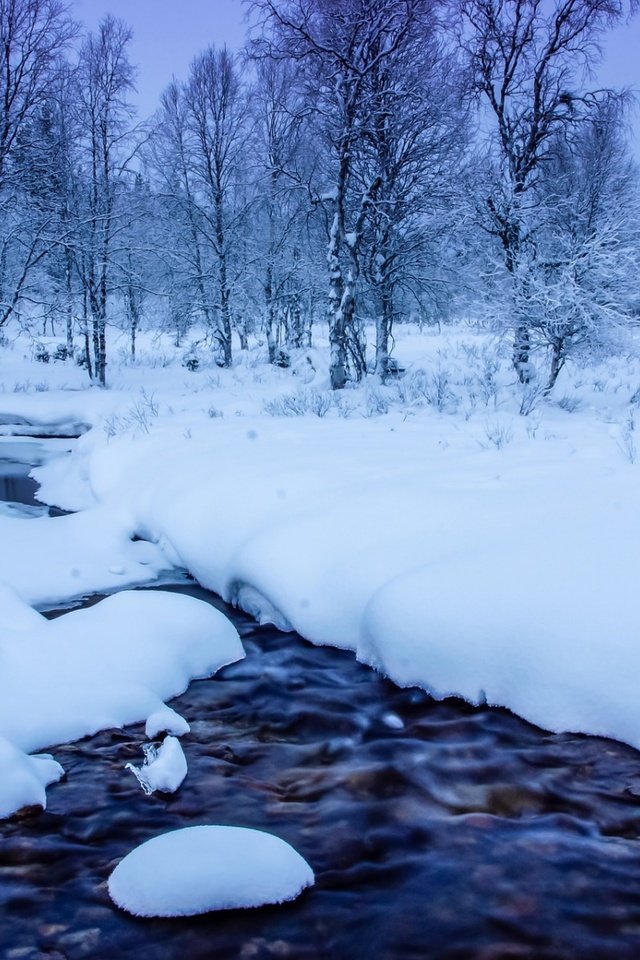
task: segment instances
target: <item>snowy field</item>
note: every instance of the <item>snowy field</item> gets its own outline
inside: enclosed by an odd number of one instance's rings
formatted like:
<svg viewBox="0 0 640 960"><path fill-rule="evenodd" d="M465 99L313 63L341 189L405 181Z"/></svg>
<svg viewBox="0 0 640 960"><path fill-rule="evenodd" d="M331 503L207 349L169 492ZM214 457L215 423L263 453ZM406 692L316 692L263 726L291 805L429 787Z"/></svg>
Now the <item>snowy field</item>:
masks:
<svg viewBox="0 0 640 960"><path fill-rule="evenodd" d="M516 387L509 360L488 334L460 327L437 332L400 329L395 353L405 373L385 386L372 382L333 394L328 388L327 357L323 347L296 353L291 369L270 368L257 347L240 354L232 371L201 363L197 371L186 370L169 339L140 340L138 363L126 362L126 344L113 344L109 390L87 388L86 374L71 363L34 363L26 341L0 351L0 455L15 459L19 433L83 434L78 441L54 448L35 472L43 502L76 512L66 517L0 516L0 622L0 817L33 802L45 805L44 787L62 774L54 760L28 754L106 727L148 718L189 682L243 655L237 636L224 617L190 597L124 594L49 623L36 612L90 593L152 582L172 568L186 568L200 583L264 621L297 631L314 643L348 648L401 685L419 684L437 697L455 694L471 702L501 705L546 728L611 736L640 748L638 558L640 550L640 416L632 399L640 384L640 361L619 356L594 367L567 366L550 400L535 387Z"/></svg>

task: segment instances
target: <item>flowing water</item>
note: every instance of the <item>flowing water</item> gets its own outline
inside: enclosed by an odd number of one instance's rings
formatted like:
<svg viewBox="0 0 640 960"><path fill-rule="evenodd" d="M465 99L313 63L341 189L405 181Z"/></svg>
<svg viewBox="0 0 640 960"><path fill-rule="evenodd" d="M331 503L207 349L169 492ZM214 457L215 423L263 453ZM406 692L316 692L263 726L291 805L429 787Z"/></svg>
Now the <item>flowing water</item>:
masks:
<svg viewBox="0 0 640 960"><path fill-rule="evenodd" d="M300 637L259 626L193 584L175 588L214 603L234 621L242 636L248 656L211 679L195 682L171 704L191 722L192 731L182 739L190 773L177 795L146 797L124 764L142 760L143 725L108 731L53 750L68 778L50 789L48 811L0 823L0 956L5 960L99 958L103 960L267 960L376 960L562 958L640 958L640 756L635 750L608 740L546 733L500 709L470 707L455 699L437 702L418 689L401 690L357 662L350 653L308 645ZM166 830L201 823L234 824L268 830L289 841L313 865L318 883L292 904L246 911L230 911L187 920L136 920L112 907L105 882L118 860L139 843Z"/></svg>
<svg viewBox="0 0 640 960"><path fill-rule="evenodd" d="M40 485L28 475L34 466L38 466L47 460L60 455L68 449L68 445L57 440L44 443L36 441L7 438L0 438L0 504L2 515L17 516L32 516L43 515L58 516L66 512L53 507L49 508L37 502L35 498Z"/></svg>

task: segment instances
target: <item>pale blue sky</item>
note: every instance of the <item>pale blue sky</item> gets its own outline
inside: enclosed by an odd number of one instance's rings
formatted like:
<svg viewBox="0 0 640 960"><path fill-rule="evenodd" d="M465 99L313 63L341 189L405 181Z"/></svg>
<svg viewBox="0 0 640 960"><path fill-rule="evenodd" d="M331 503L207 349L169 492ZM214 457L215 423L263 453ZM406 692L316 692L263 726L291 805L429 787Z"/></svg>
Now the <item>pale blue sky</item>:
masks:
<svg viewBox="0 0 640 960"><path fill-rule="evenodd" d="M172 77L185 78L193 56L209 44L221 45L225 42L232 50L241 47L245 33L245 5L239 0L74 0L73 10L77 18L94 28L105 13L109 12L127 22L135 33L130 56L139 69L137 103L142 118L151 114L158 105L160 94ZM628 86L640 93L640 15L630 23L619 27L607 38L604 62L597 67L596 82L604 86ZM634 129L636 153L640 159L640 108L634 115Z"/></svg>

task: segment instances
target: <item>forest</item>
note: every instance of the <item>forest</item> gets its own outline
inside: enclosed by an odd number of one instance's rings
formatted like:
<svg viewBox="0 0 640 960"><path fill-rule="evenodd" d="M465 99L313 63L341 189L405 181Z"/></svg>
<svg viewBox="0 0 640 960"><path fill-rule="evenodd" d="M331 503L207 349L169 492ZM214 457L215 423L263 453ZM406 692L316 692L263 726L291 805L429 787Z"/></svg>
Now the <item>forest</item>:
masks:
<svg viewBox="0 0 640 960"><path fill-rule="evenodd" d="M427 328L464 319L508 342L517 381L549 396L567 359L587 361L629 349L640 316L639 174L630 147L631 92L598 87L593 74L608 30L634 13L622 0L450 0L258 0L247 2L248 40L242 51L211 44L195 54L187 77L170 79L152 118L138 118L132 104L136 79L127 24L107 14L94 33L80 29L61 0L5 0L0 18L0 337L28 334L35 360L75 360L97 384L107 384L109 330L126 331L132 360L140 330L170 333L188 369L212 363L229 368L249 343L261 342L269 363L287 368L294 350L310 346L317 328L328 330L331 387L336 391L373 373L383 382L399 373L393 332L408 322Z"/></svg>

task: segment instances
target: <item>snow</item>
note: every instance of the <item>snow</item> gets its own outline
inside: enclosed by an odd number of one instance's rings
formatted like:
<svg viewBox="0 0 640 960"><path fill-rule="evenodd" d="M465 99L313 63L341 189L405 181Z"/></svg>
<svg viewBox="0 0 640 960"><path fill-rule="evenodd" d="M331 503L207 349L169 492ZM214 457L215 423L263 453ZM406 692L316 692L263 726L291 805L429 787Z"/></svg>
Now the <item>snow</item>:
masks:
<svg viewBox="0 0 640 960"><path fill-rule="evenodd" d="M161 733L168 733L178 737L186 734L190 732L190 727L186 720L174 710L165 705L162 709L151 714L147 719L145 727L145 734L148 739L155 739Z"/></svg>
<svg viewBox="0 0 640 960"><path fill-rule="evenodd" d="M210 421L186 438L168 422L134 443L123 437L92 448L88 460L79 450L78 477L88 467L91 489L105 511L126 509L144 536L161 544L205 586L242 606L258 619L294 629L313 642L349 648L400 683L417 683L439 696L458 694L473 702L488 699L550 729L603 733L640 746L640 714L628 680L640 666L635 582L640 534L635 471L621 460L601 459L585 444L580 451L561 437L542 443L523 434L504 448L482 449L470 429L443 449L424 422L334 421L300 417ZM54 483L44 485L55 500Z"/></svg>
<svg viewBox="0 0 640 960"><path fill-rule="evenodd" d="M46 809L46 786L59 781L64 774L63 768L50 755L27 756L0 735L0 819L5 818L21 809L36 806Z"/></svg>
<svg viewBox="0 0 640 960"><path fill-rule="evenodd" d="M183 782L188 772L187 762L179 740L173 736L167 736L157 749L152 743L143 747L145 758L143 766L139 769L129 762L124 766L135 775L147 796L158 790L164 793L175 793Z"/></svg>
<svg viewBox="0 0 640 960"><path fill-rule="evenodd" d="M294 899L315 881L313 872L302 856L283 840L269 833L243 827L206 825L191 827L160 835L138 846L120 862L109 878L108 889L113 901L124 910L141 917L168 917L191 916L217 910L257 907L266 904L277 904Z"/></svg>
<svg viewBox="0 0 640 960"><path fill-rule="evenodd" d="M185 568L203 585L247 610L260 621L297 631L312 642L347 648L401 684L417 684L439 697L451 694L507 707L550 730L606 734L640 747L640 711L631 681L639 671L637 581L640 517L631 397L640 380L640 365L632 360L607 361L598 369L562 371L562 404L531 401L529 417L517 414L525 401L514 382L508 359L500 358L490 338L465 331L406 335L398 330L398 356L408 373L394 384L341 391L337 397L326 391L326 358L321 350L297 355L289 372L254 366L248 353L234 370L189 374L169 368L145 370L155 400L138 396L134 370L124 367L106 402L101 391L74 391L73 403L60 392L7 396L13 417L22 411L32 419L81 414L95 426L75 443L72 455L51 460L36 470L42 501L81 511L72 517L29 519L0 516L0 577L33 606L151 579L170 566Z"/></svg>
<svg viewBox="0 0 640 960"><path fill-rule="evenodd" d="M154 582L171 564L154 543L132 540L135 531L130 520L118 511L97 509L79 515L32 518L27 524L22 517L0 516L0 543L12 546L0 553L0 579L11 586L26 602L45 607L91 593L108 591L126 586Z"/></svg>
<svg viewBox="0 0 640 960"><path fill-rule="evenodd" d="M28 793L28 802L44 804L44 792L35 788L58 777L50 762L30 764L26 754L102 730L142 720L163 711L163 701L182 692L193 678L209 676L225 665L245 656L236 629L221 613L205 603L186 596L158 591L118 593L87 609L78 610L49 621L22 602L6 585L0 592L0 737L6 746L0 755L0 782L3 786L3 817L19 808ZM31 770L30 789L14 794L8 785L20 777L25 783ZM175 771L178 763L174 752L173 763L166 764Z"/></svg>

